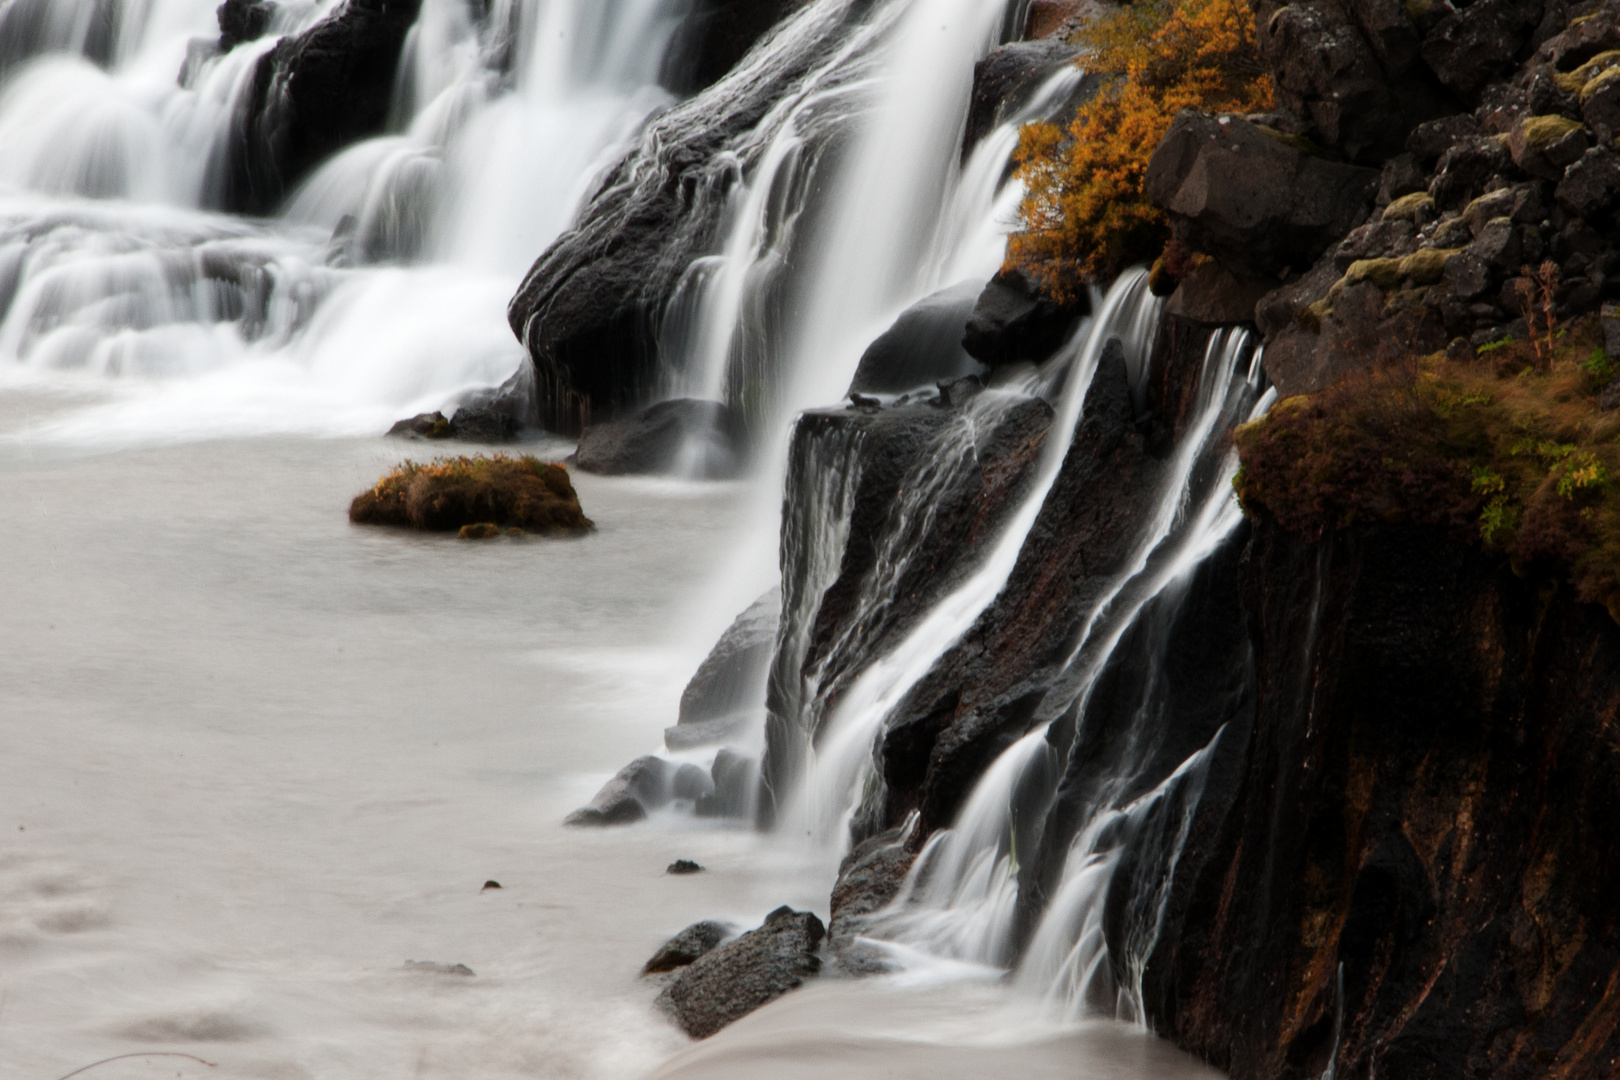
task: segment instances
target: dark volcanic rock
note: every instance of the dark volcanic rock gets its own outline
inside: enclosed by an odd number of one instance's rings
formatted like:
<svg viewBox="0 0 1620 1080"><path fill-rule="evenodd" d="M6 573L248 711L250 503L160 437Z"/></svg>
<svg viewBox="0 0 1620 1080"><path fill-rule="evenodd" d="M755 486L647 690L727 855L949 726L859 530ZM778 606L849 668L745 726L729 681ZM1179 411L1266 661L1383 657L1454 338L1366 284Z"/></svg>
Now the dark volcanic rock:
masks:
<svg viewBox="0 0 1620 1080"><path fill-rule="evenodd" d="M1338 1076L1588 1078L1611 1077L1620 1047L1614 972L1620 957L1620 910L1610 901L1620 883L1620 754L1613 727L1620 708L1620 630L1601 608L1576 603L1568 587L1516 577L1502 561L1436 532L1410 527L1369 527L1312 541L1263 524L1255 534L1244 575L1257 665L1258 704L1252 728L1223 743L1173 883L1170 910L1143 982L1154 1027L1237 1078Z"/></svg>
<svg viewBox="0 0 1620 1080"><path fill-rule="evenodd" d="M855 940L865 927L867 917L886 908L898 895L915 857L915 852L907 847L902 830L897 827L863 841L842 860L837 880L831 895L831 919L828 943L841 971L856 975L879 974L891 970L881 957Z"/></svg>
<svg viewBox="0 0 1620 1080"><path fill-rule="evenodd" d="M309 30L281 41L257 61L249 92L238 100L238 110L233 120L223 209L255 214L269 213L320 162L349 143L384 131L403 42L417 15L421 0L346 0L340 8Z"/></svg>
<svg viewBox="0 0 1620 1080"><path fill-rule="evenodd" d="M682 95L695 93L722 78L775 25L802 5L803 0L699 0L693 13L687 16L671 42L664 61L661 82L673 92Z"/></svg>
<svg viewBox="0 0 1620 1080"><path fill-rule="evenodd" d="M654 756L649 755L637 759L623 768L599 790L588 805L573 812L563 821L566 826L599 826L631 823L645 818L648 810L662 806L669 801L672 771L668 763Z"/></svg>
<svg viewBox="0 0 1620 1080"><path fill-rule="evenodd" d="M962 346L963 333L982 289L976 282L964 282L927 296L904 311L888 329L871 343L863 354L849 389L859 393L898 393L983 372L984 368Z"/></svg>
<svg viewBox="0 0 1620 1080"><path fill-rule="evenodd" d="M1256 276L1276 275L1289 267L1299 273L1365 218L1377 187L1378 172L1314 157L1285 139L1240 119L1183 111L1150 160L1145 182L1147 196L1170 215L1175 234L1192 249L1213 256L1231 270Z"/></svg>
<svg viewBox="0 0 1620 1080"><path fill-rule="evenodd" d="M741 465L743 430L735 412L718 402L679 398L654 404L633 417L589 425L582 434L573 461L582 470L606 475L680 473L702 478L723 478L735 475Z"/></svg>
<svg viewBox="0 0 1620 1080"><path fill-rule="evenodd" d="M707 1038L731 1022L794 989L821 971L821 959L816 950L825 934L824 926L812 912L797 912L786 906L773 911L759 928L709 952L684 967L656 1001L693 1038Z"/></svg>
<svg viewBox="0 0 1620 1080"><path fill-rule="evenodd" d="M269 0L226 0L216 10L216 17L220 29L219 46L221 51L228 52L238 44L262 37L268 29L277 6Z"/></svg>
<svg viewBox="0 0 1620 1080"><path fill-rule="evenodd" d="M448 419L442 412L424 413L395 423L386 434L390 436L427 440L456 439L475 442L502 443L513 441L520 433L520 424L510 413L489 405L462 406Z"/></svg>
<svg viewBox="0 0 1620 1080"><path fill-rule="evenodd" d="M1024 361L1040 362L1054 353L1067 338L1076 320L1089 312L1089 300L1083 296L1071 303L1061 304L1045 295L1021 270L1013 269L999 272L982 290L966 323L961 341L962 346L969 355L992 367Z"/></svg>
<svg viewBox="0 0 1620 1080"><path fill-rule="evenodd" d="M689 926L663 944L646 963L642 970L641 975L657 974L672 971L690 964L712 951L728 938L732 937L735 932L728 924L706 920Z"/></svg>

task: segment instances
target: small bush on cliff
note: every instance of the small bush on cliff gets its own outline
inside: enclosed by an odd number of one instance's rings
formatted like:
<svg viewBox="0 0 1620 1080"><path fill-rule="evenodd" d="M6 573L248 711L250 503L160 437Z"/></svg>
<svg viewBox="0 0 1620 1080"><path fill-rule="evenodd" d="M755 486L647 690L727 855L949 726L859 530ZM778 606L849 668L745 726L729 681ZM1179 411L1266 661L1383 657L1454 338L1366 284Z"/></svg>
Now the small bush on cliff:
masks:
<svg viewBox="0 0 1620 1080"><path fill-rule="evenodd" d="M1106 282L1131 263L1151 260L1169 235L1163 214L1147 201L1142 189L1149 160L1181 109L1250 112L1271 107L1274 87L1259 61L1253 15L1244 0L1146 0L1093 23L1077 40L1086 51L1080 62L1091 72L1108 79L1101 90L1080 108L1067 130L1043 121L1024 126L1015 160L1027 193L1021 208L1021 230L1010 239L1007 266L1029 272L1059 299L1067 298L1086 283Z"/></svg>
<svg viewBox="0 0 1620 1080"><path fill-rule="evenodd" d="M1570 575L1582 600L1604 603L1620 619L1620 414L1599 409L1598 398L1612 367L1593 352L1601 333L1594 318L1550 335L1500 346L1470 361L1449 361L1442 353L1343 379L1323 392L1284 399L1265 417L1233 433L1243 466L1235 485L1246 510L1267 513L1286 529L1313 532L1370 521L1407 522L1440 526L1507 554L1520 570L1538 565Z"/></svg>
<svg viewBox="0 0 1620 1080"><path fill-rule="evenodd" d="M401 525L429 531L453 531L468 526L514 526L528 531L577 532L594 527L584 515L566 470L560 465L542 462L531 456L513 457L497 454L437 459L429 464L404 462L352 501L349 512L351 523Z"/></svg>

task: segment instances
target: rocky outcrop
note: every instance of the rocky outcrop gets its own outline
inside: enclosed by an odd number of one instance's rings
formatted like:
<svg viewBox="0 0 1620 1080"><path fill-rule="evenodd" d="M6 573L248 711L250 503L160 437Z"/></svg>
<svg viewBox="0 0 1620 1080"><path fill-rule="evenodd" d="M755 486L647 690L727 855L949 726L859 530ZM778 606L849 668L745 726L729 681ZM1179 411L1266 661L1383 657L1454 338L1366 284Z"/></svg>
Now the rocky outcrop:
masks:
<svg viewBox="0 0 1620 1080"><path fill-rule="evenodd" d="M1262 523L1252 538L1242 578L1256 665L1254 719L1224 736L1172 887L1170 914L1147 968L1145 992L1155 1027L1239 1078L1399 1077L1608 1077L1620 1052L1620 919L1608 899L1617 887L1620 790L1620 631L1601 607L1576 603L1568 587L1516 576L1502 561L1438 531L1375 525L1314 540Z"/></svg>
<svg viewBox="0 0 1620 1080"><path fill-rule="evenodd" d="M679 398L656 403L633 416L586 426L571 462L582 470L605 475L677 473L697 478L718 479L734 476L741 467L746 436L740 419L732 409L718 402Z"/></svg>
<svg viewBox="0 0 1620 1080"><path fill-rule="evenodd" d="M1620 42L1620 7L1609 2L1566 6L1523 0L1396 7L1311 0L1282 6L1267 0L1255 4L1263 52L1277 82L1280 110L1259 126L1238 117L1180 116L1154 158L1146 189L1188 248L1213 257L1226 276L1219 283L1183 281L1188 293L1174 309L1193 318L1231 314L1266 280L1272 288L1255 303L1252 319L1265 335L1267 372L1284 395L1317 390L1358 366L1453 346L1464 354L1483 344L1526 333L1525 305L1552 305L1558 318L1578 316L1619 295L1620 248L1609 241L1620 194L1620 156L1609 146L1620 118L1620 87L1611 53ZM1342 158L1382 167L1369 187L1371 173L1343 163ZM1546 264L1556 279L1548 293Z"/></svg>
<svg viewBox="0 0 1620 1080"><path fill-rule="evenodd" d="M968 115L963 137L962 157L964 161L983 138L1030 101L1045 82L1067 65L1073 64L1079 55L1079 49L1056 36L1004 44L976 62ZM1098 82L1094 77L1085 80L1058 112L1069 111L1096 90Z"/></svg>
<svg viewBox="0 0 1620 1080"><path fill-rule="evenodd" d="M893 968L880 951L856 939L863 933L871 916L886 909L900 893L916 854L911 844L917 836L898 826L859 843L842 861L830 901L831 919L827 944L841 973L858 976L886 973Z"/></svg>
<svg viewBox="0 0 1620 1080"><path fill-rule="evenodd" d="M303 33L283 39L257 61L249 91L239 98L232 125L222 209L252 214L268 214L323 160L352 141L382 133L386 123L403 42L419 11L421 0L346 0L336 11ZM222 39L254 28L252 13L221 8Z"/></svg>
<svg viewBox="0 0 1620 1080"><path fill-rule="evenodd" d="M814 913L795 911L785 905L768 915L763 925L685 965L656 1001L686 1033L697 1039L707 1038L731 1022L798 987L821 971L822 962L818 949L826 930Z"/></svg>
<svg viewBox="0 0 1620 1080"><path fill-rule="evenodd" d="M588 805L568 814L563 823L570 826L603 826L627 824L642 820L649 812L666 806L675 800L684 800L695 806L702 799L712 796L715 786L709 774L697 765L672 763L651 754L636 759L624 767L599 790Z"/></svg>

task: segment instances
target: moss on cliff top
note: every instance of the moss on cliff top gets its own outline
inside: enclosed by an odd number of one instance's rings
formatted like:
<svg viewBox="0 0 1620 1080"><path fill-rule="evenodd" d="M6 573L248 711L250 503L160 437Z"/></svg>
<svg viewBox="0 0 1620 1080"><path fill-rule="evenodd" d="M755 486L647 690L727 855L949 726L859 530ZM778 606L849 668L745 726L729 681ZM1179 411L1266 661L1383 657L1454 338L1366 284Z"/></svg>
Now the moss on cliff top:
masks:
<svg viewBox="0 0 1620 1080"><path fill-rule="evenodd" d="M584 515L566 470L560 465L542 462L531 456L512 457L498 454L437 459L429 464L404 461L369 490L358 495L351 503L349 517L353 523L399 525L434 531L449 531L486 523L547 532L578 532L594 527Z"/></svg>
<svg viewBox="0 0 1620 1080"><path fill-rule="evenodd" d="M1620 621L1620 412L1600 409L1600 394L1615 373L1602 351L1597 320L1588 318L1540 345L1518 342L1484 348L1474 360L1458 361L1436 354L1346 378L1323 392L1284 399L1265 417L1233 433L1243 466L1234 484L1246 510L1269 515L1285 529L1316 532L1368 521L1405 522L1443 527L1505 554L1521 572L1538 566L1570 577L1583 600L1604 603Z"/></svg>

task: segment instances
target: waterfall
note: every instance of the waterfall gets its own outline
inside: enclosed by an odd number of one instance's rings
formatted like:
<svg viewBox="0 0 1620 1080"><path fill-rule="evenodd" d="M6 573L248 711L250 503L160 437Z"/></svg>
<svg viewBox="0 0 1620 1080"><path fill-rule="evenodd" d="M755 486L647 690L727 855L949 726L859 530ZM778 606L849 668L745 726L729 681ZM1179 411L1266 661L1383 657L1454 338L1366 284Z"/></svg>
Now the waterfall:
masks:
<svg viewBox="0 0 1620 1080"><path fill-rule="evenodd" d="M377 432L405 414L454 405L473 391L501 384L520 364L523 352L504 324L504 307L528 261L568 225L574 209L648 118L674 100L657 82L663 53L688 5L678 0L537 0L493 6L481 19L460 0L426 0L407 41L396 82L390 133L352 145L321 165L270 220L252 220L209 212L221 193L233 131L261 60L282 40L316 25L338 5L277 4L266 35L219 52L213 2L43 0L30 6L49 15L38 35L9 37L0 96L0 378L76 382L115 395L35 429L35 434L103 441L187 438L256 431ZM113 12L111 45L60 29L90 10ZM24 4L4 9L13 23Z"/></svg>
<svg viewBox="0 0 1620 1080"><path fill-rule="evenodd" d="M831 715L818 725L803 773L795 781L788 820L794 832L838 845L866 790L873 744L891 710L944 653L967 630L1002 589L1067 453L1086 393L1105 346L1116 339L1124 345L1128 366L1142 368L1160 304L1148 291L1144 271L1124 275L1052 363L1062 374L1062 391L1050 437L1043 448L1035 481L981 565L960 585L931 610L890 653L871 661Z"/></svg>
<svg viewBox="0 0 1620 1080"><path fill-rule="evenodd" d="M1101 1011L1141 1021L1141 975L1157 936L1168 886L1220 732L1145 790L1142 785L1160 727L1177 723L1175 715L1160 715L1165 675L1156 665L1192 577L1233 533L1242 518L1230 486L1238 462L1225 436L1233 425L1264 413L1276 394L1263 388L1258 351L1245 331L1223 330L1209 337L1191 414L1124 572L1108 584L1082 621L1055 684L1056 701L1042 706L1058 719L1034 729L1008 749L982 775L951 828L937 832L920 853L896 902L872 921L872 935L941 955L1006 966L1019 961L1016 926L1019 892L1037 882L1032 866L1043 831L1055 830L1061 794L1058 781L1067 760L1107 753L1087 730L1089 698L1124 641L1141 650L1148 673L1128 698L1124 746L1113 750L1078 808L1080 825L1062 853L1061 871L1018 964L1017 980L1072 1015ZM1105 938L1105 904L1128 852L1145 880L1145 900L1128 933L1129 956L1111 958ZM1155 834L1169 837L1164 850L1142 852Z"/></svg>

